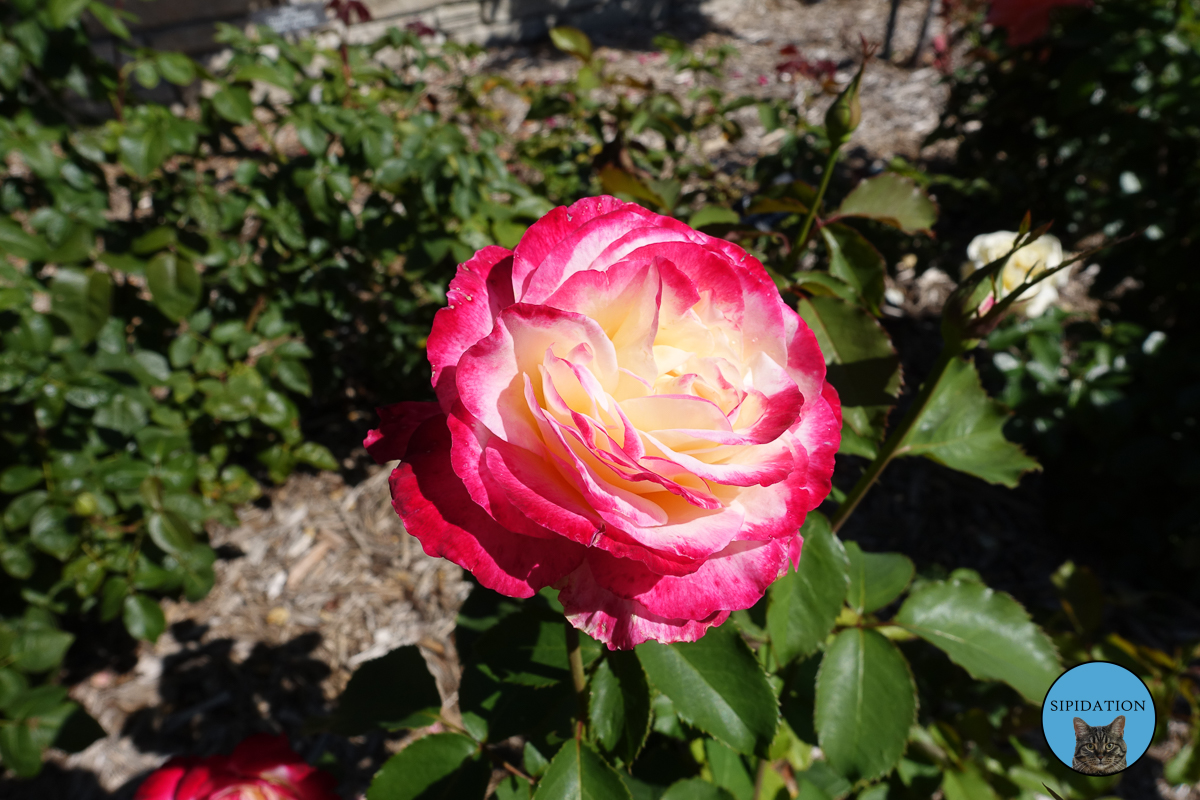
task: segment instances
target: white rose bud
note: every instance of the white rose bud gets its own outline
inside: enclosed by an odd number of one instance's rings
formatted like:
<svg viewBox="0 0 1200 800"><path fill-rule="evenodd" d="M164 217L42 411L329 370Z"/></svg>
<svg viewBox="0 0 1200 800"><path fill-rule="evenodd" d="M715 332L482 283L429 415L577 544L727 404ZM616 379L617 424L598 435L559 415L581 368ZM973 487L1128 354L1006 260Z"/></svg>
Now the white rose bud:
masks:
<svg viewBox="0 0 1200 800"><path fill-rule="evenodd" d="M993 299L1002 299L1027 281L1037 278L1040 274L1061 264L1063 260L1063 247L1058 237L1046 234L1020 249L1010 257L999 274L1000 296ZM963 277L1002 257L1011 250L1019 234L1011 231L998 231L974 237L966 252L970 262L963 265ZM1063 270L1037 284L1022 295L1015 306L1030 318L1040 316L1059 299L1059 291L1068 281L1067 271Z"/></svg>

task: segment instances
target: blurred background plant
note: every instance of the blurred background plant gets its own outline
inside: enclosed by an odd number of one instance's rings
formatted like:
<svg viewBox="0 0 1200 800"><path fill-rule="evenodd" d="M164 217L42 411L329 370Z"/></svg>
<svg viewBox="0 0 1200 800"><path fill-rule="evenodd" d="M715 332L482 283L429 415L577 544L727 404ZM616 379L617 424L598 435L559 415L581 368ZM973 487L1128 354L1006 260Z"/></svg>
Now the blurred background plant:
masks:
<svg viewBox="0 0 1200 800"><path fill-rule="evenodd" d="M1075 248L1110 236L1142 231L1135 239L1094 259L1091 309L1014 323L991 338L995 382L1019 415L1009 432L1040 455L1045 465L1051 527L1073 546L1140 587L1162 585L1196 603L1200 586L1190 577L1200 565L1200 471L1200 374L1196 357L1200 340L1196 314L1200 234L1200 7L1192 0L1102 0L1087 8L1059 8L1046 35L1014 47L1001 28L984 35L977 24L963 28L977 55L954 70L950 100L935 138L949 137L961 141L951 173L960 179L983 180L988 189L967 196L948 187L938 193L947 217L955 219L950 248L1016 209L1031 208L1040 218L1056 220L1054 231ZM1131 547L1130 531L1154 531ZM985 13L976 5L974 22Z"/></svg>

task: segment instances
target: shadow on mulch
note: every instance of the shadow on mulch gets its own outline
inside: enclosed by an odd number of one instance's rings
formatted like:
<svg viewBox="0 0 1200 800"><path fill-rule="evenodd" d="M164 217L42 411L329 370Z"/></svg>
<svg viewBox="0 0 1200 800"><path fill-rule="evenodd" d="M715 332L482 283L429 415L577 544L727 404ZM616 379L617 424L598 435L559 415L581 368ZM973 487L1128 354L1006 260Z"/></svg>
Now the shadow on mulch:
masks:
<svg viewBox="0 0 1200 800"><path fill-rule="evenodd" d="M342 797L358 797L390 754L385 736L377 733L352 739L315 731L320 720L330 714L333 704L324 697L321 684L331 675L329 666L312 655L321 643L320 634L306 633L279 645L257 643L246 657L238 659L233 639L204 640L208 627L190 619L173 625L170 631L183 649L162 659L162 673L158 683L160 704L137 710L128 717L121 732L141 752L170 756L207 756L230 753L239 742L256 733L285 733L300 756L336 775ZM0 780L0 796L6 800L47 800L58 798L77 800L130 800L147 773L138 775L113 792L106 792L93 772L47 764L39 776L29 780Z"/></svg>

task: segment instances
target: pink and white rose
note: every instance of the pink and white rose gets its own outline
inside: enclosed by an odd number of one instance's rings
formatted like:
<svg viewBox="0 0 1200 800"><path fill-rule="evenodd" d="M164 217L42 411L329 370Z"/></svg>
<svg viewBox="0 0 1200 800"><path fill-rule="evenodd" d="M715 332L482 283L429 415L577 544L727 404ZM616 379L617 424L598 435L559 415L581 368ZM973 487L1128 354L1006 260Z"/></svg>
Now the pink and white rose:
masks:
<svg viewBox="0 0 1200 800"><path fill-rule="evenodd" d="M448 292L449 306L437 313L427 345L437 402L404 402L380 410L382 425L365 442L379 463L400 459L391 477L393 506L428 554L451 559L473 573L483 585L509 596L528 597L547 585L556 588L571 624L616 649L646 641L690 641L761 598L767 587L800 558L804 517L827 496L840 436L841 411L814 334L784 302L763 266L741 248L630 203L599 196L553 210L528 230L514 250L488 246L459 268Z"/></svg>
<svg viewBox="0 0 1200 800"><path fill-rule="evenodd" d="M335 790L335 781L330 774L308 764L289 747L286 737L261 734L243 740L229 756L175 758L149 775L137 790L133 800L339 800Z"/></svg>

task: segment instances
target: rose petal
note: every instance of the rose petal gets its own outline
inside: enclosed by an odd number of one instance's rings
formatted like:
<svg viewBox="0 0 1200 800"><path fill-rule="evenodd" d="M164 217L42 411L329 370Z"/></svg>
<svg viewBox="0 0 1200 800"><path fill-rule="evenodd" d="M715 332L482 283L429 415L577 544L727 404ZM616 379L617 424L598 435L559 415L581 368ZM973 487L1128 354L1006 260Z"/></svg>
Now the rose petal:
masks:
<svg viewBox="0 0 1200 800"><path fill-rule="evenodd" d="M567 617L572 625L613 649L630 649L646 641L656 641L664 643L697 641L710 627L723 623L728 617L729 612L717 612L707 618L699 620L663 618L653 614L636 601L622 598L599 585L592 575L589 566L586 562L557 585L561 590L559 597Z"/></svg>
<svg viewBox="0 0 1200 800"><path fill-rule="evenodd" d="M678 577L656 575L643 567L598 551L589 551L587 561L593 578L599 586L622 598L635 601L655 616L673 619L703 619L715 613L750 608L762 598L767 588L788 568L789 541L735 542L710 557L692 574Z"/></svg>
<svg viewBox="0 0 1200 800"><path fill-rule="evenodd" d="M162 767L149 775L138 788L133 800L176 800L176 792L178 786L187 772L201 761L195 758L177 758L169 761Z"/></svg>
<svg viewBox="0 0 1200 800"><path fill-rule="evenodd" d="M519 303L541 304L575 273L593 268L592 264L611 242L629 231L655 222L657 215L633 203L622 203L606 213L593 216L554 245L537 267L519 280L518 274L524 267L524 259L518 259L514 265L514 287L522 287L515 293ZM609 207L605 202L598 207Z"/></svg>
<svg viewBox="0 0 1200 800"><path fill-rule="evenodd" d="M536 375L548 349L560 358L566 357L581 343L589 345L593 356L589 369L607 392L615 389L619 380L618 364L611 342L595 322L581 315L545 307L517 304L503 311L491 334L465 352L458 366L457 381L459 395L469 412L502 439L530 450L537 449L538 435L525 403L523 376Z"/></svg>
<svg viewBox="0 0 1200 800"><path fill-rule="evenodd" d="M556 207L528 228L514 251L514 267L512 282L515 297L520 301L529 275L542 264L553 249L582 226L596 218L632 205L608 195L581 199L569 207Z"/></svg>
<svg viewBox="0 0 1200 800"><path fill-rule="evenodd" d="M257 776L280 767L293 766L304 766L301 778L313 769L290 747L287 737L282 735L256 734L242 741L228 757L227 768L234 772L246 776Z"/></svg>
<svg viewBox="0 0 1200 800"><path fill-rule="evenodd" d="M432 382L444 412L448 413L456 394L455 383L456 367L463 353L490 333L501 310L513 304L511 287L512 253L502 247L490 246L479 251L474 257L460 265L447 291L448 305L435 314L427 345L429 360L433 369Z"/></svg>
<svg viewBox="0 0 1200 800"><path fill-rule="evenodd" d="M406 458L392 474L390 481L394 507L402 519L408 532L418 538L427 555L447 558L473 573L484 586L512 597L529 597L540 589L557 581L577 566L583 558L584 548L565 539L535 539L506 530L474 503L452 467L450 458L451 436L444 418L434 418L424 422L412 437Z"/></svg>
<svg viewBox="0 0 1200 800"><path fill-rule="evenodd" d="M376 409L381 419L380 428L369 431L363 445L378 465L403 458L412 434L425 420L442 414L439 404L432 402L402 402Z"/></svg>

